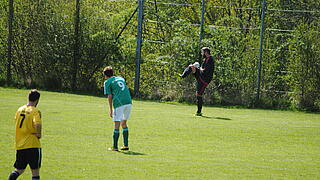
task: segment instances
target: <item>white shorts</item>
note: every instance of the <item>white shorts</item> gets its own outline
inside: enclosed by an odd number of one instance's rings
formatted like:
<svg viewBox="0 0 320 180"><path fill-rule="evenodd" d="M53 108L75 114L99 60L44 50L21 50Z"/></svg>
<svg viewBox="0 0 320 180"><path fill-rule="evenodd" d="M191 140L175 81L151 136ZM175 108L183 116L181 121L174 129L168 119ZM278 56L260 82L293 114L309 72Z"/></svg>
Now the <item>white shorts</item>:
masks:
<svg viewBox="0 0 320 180"><path fill-rule="evenodd" d="M118 121L129 120L132 106L132 104L128 104L126 105L125 105L118 107L115 109L114 108L113 115L113 121Z"/></svg>

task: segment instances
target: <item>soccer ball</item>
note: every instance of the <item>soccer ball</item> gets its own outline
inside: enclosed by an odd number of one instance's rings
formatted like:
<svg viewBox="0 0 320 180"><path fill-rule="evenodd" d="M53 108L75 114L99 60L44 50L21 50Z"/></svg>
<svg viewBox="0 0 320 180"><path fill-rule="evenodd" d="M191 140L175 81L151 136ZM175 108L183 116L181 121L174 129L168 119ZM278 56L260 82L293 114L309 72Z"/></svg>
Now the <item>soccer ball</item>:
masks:
<svg viewBox="0 0 320 180"><path fill-rule="evenodd" d="M194 67L199 68L200 68L200 66L199 62L195 62L193 65Z"/></svg>

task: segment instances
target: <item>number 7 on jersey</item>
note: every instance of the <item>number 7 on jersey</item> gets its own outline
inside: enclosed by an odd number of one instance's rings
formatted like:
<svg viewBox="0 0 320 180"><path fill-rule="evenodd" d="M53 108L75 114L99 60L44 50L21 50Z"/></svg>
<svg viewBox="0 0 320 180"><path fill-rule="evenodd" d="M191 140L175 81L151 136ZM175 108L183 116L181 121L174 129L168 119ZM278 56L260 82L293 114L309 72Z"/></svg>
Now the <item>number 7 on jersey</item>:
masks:
<svg viewBox="0 0 320 180"><path fill-rule="evenodd" d="M25 114L20 114L20 117L22 117L19 128L22 128L23 123L26 116Z"/></svg>

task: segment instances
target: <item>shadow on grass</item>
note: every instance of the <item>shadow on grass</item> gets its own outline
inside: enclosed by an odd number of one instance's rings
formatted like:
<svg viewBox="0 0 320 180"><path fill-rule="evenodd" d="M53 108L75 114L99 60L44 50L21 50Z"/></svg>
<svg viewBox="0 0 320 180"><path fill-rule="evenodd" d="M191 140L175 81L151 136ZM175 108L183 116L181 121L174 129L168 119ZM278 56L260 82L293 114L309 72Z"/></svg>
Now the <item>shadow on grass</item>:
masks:
<svg viewBox="0 0 320 180"><path fill-rule="evenodd" d="M204 116L200 116L203 118L211 119L224 120L233 120L229 118L220 117L216 117Z"/></svg>
<svg viewBox="0 0 320 180"><path fill-rule="evenodd" d="M132 151L117 151L120 153L128 155L146 155L146 154Z"/></svg>

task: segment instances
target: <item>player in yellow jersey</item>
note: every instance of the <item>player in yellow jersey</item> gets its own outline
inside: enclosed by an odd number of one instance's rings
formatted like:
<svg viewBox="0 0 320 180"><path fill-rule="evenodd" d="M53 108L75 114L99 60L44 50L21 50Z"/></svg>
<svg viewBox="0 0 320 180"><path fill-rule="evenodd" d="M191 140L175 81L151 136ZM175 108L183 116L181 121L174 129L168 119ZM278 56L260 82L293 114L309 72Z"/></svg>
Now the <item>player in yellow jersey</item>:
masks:
<svg viewBox="0 0 320 180"><path fill-rule="evenodd" d="M28 104L21 106L16 113L15 118L15 125L16 129L15 136L16 160L14 164L15 170L9 175L8 180L14 180L18 178L18 176L22 174L29 163L32 174L32 180L36 180L40 179L39 173L41 165L41 146L40 142L42 125L41 117L41 113L36 107L39 101L40 93L36 90L31 90L28 96Z"/></svg>

